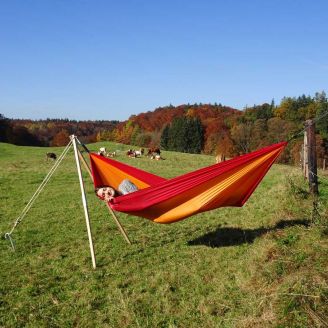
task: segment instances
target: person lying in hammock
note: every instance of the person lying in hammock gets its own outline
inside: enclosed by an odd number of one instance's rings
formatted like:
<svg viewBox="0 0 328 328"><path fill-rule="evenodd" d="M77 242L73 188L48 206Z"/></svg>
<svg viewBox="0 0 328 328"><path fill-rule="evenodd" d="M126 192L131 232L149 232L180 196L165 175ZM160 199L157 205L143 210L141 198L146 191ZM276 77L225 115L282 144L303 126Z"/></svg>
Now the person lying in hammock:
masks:
<svg viewBox="0 0 328 328"><path fill-rule="evenodd" d="M107 202L108 202L112 200L116 194L115 189L114 189L109 186L103 186L95 189L95 192L99 199L103 200Z"/></svg>
<svg viewBox="0 0 328 328"><path fill-rule="evenodd" d="M128 179L124 179L118 187L118 192L113 188L109 186L104 186L96 188L95 191L96 195L101 199L107 202L108 202L114 199L114 197L119 195L123 195L134 192L138 190L137 186L129 180Z"/></svg>

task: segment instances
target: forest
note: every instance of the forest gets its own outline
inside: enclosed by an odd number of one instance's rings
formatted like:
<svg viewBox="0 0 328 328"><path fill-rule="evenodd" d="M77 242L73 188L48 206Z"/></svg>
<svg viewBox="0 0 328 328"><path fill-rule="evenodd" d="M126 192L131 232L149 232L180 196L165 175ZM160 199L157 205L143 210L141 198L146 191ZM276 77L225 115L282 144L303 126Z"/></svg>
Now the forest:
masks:
<svg viewBox="0 0 328 328"><path fill-rule="evenodd" d="M245 108L241 111L221 104L186 104L178 106L171 105L157 108L153 111L130 116L128 120L122 122L114 121L73 121L66 119L29 120L17 119L9 119L0 114L0 141L19 145L60 146L67 145L69 134L76 134L86 143L106 140L133 145L137 147L160 147L165 150L170 150L191 153L199 153L212 154L223 153L227 158L249 152L267 145L291 138L304 128L304 122L309 119L320 118L328 109L328 102L326 92L318 92L313 96L284 97L278 105L274 101ZM328 116L318 120L316 125L317 141L317 152L319 163L328 155ZM284 163L298 163L300 156L300 148L303 141L301 133L299 136L290 142L287 150L279 160Z"/></svg>
<svg viewBox="0 0 328 328"><path fill-rule="evenodd" d="M50 146L54 147L67 145L70 135L74 134L79 136L80 140L86 143L97 142L97 133L107 131L112 131L119 122L114 120L110 121L80 121L64 119L28 120L30 119L9 119L0 114L0 141L17 145L28 146Z"/></svg>
<svg viewBox="0 0 328 328"><path fill-rule="evenodd" d="M188 104L177 106L169 106L157 108L154 111L131 116L127 121L119 123L111 132L104 135L100 132L97 136L98 140L108 140L145 147L161 146L162 149L191 153L224 154L228 158L249 152L271 144L289 139L296 135L299 136L292 140L280 160L283 163L298 163L300 159L300 149L303 142L303 135L298 133L304 129L305 120L321 117L328 109L327 94L323 91L317 93L313 96L284 97L278 105L272 100L270 104L266 103L245 108L241 111L221 104ZM317 151L319 166L328 153L328 120L327 116L319 120L316 125L317 139Z"/></svg>

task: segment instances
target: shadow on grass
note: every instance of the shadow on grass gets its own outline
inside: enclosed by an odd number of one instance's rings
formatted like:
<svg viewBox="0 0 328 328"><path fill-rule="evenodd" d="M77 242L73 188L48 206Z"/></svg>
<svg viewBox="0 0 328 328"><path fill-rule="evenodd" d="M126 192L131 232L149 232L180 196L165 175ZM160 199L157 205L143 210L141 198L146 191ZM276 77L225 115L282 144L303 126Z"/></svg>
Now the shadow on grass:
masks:
<svg viewBox="0 0 328 328"><path fill-rule="evenodd" d="M208 233L200 237L195 239L188 242L188 245L192 246L199 245L204 245L212 248L239 245L246 243L250 244L254 242L255 238L260 237L260 236L269 232L275 231L289 227L299 225L306 226L310 226L310 221L305 219L298 219L296 220L282 220L277 223L274 227L266 228L251 229L231 228L217 228L216 231Z"/></svg>

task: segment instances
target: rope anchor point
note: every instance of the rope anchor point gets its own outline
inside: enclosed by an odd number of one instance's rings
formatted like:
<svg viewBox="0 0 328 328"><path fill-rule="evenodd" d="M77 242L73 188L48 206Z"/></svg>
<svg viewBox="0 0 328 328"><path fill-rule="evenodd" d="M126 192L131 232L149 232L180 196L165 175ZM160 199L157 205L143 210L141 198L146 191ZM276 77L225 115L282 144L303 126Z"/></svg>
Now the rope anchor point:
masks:
<svg viewBox="0 0 328 328"><path fill-rule="evenodd" d="M11 233L6 233L5 235L5 239L9 240L12 250L15 251L15 244L13 238L11 237Z"/></svg>

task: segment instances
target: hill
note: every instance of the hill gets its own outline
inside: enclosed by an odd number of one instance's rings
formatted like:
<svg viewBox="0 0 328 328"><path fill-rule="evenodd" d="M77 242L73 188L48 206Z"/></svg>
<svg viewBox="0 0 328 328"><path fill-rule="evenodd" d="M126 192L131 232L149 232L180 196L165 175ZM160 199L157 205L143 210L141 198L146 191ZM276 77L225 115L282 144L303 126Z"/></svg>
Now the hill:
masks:
<svg viewBox="0 0 328 328"><path fill-rule="evenodd" d="M28 120L9 120L0 115L0 141L13 143L19 145L60 146L67 145L69 134L77 134L84 142L107 141L112 141L138 147L159 147L168 150L192 153L221 154L230 157L249 152L271 144L289 139L304 128L304 124L307 119L318 119L316 130L317 136L317 156L320 166L328 156L328 116L323 116L328 110L328 102L325 92L321 91L312 96L284 97L278 105L273 102L246 108L242 111L219 104L189 104L161 107L149 112L131 116L128 120L123 122L111 121L93 121L47 120L34 121ZM299 163L302 140L301 133L299 137L292 141L284 156L279 161L286 163Z"/></svg>
<svg viewBox="0 0 328 328"><path fill-rule="evenodd" d="M131 116L128 120L117 125L111 133L100 133L96 136L98 141L109 140L141 147L152 147L160 145L163 149L195 153L215 154L220 153L230 157L249 152L267 145L286 140L304 128L304 124L307 119L318 118L328 111L328 103L325 92L320 92L313 97L304 95L297 97L285 97L277 106L273 101L269 104L254 105L241 111L219 104L199 104L161 107L149 112ZM317 155L320 163L328 155L328 116L317 123ZM302 143L301 137L292 142L281 161L287 163L298 163L300 148ZM188 147L192 143L196 143L199 147Z"/></svg>
<svg viewBox="0 0 328 328"><path fill-rule="evenodd" d="M96 270L92 270L79 188L73 154L70 152L13 235L18 250L13 254L7 241L0 239L0 327L64 327L68 326L91 327L314 327L323 327L327 319L327 222L328 184L325 179L321 180L318 208L313 213L312 200L307 193L299 170L286 165L274 165L247 203L243 208L224 208L201 214L171 225L159 225L143 219L118 214L134 244L127 245L109 216L104 205L94 196L93 188L85 174L87 194L98 266ZM60 148L24 147L0 143L0 189L1 207L0 234L7 232L52 165L43 158L46 151L58 152ZM115 143L104 142L87 146L95 151L101 145L118 152L117 159L165 177L171 177L213 163L215 159L211 156L164 151L165 161L151 161L147 158L133 159L123 155L130 146Z"/></svg>

